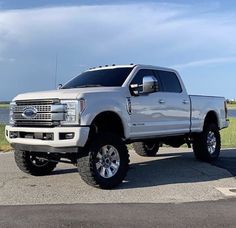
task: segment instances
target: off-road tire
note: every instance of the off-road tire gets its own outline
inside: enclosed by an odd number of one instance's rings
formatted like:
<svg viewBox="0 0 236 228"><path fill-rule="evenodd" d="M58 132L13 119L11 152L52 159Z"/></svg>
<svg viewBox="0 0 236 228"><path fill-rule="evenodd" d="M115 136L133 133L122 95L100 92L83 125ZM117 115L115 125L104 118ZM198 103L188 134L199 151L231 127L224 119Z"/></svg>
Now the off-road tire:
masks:
<svg viewBox="0 0 236 228"><path fill-rule="evenodd" d="M81 177L86 183L94 187L105 189L111 189L119 185L124 179L127 173L129 165L129 156L127 147L120 137L112 133L100 133L95 135L91 142L84 150L84 155L78 159L78 170ZM102 148L107 147L105 146L110 145L115 148L119 155L120 163L119 167L113 177L105 178L99 173L98 167L97 169L96 165L98 159L97 157L100 152Z"/></svg>
<svg viewBox="0 0 236 228"><path fill-rule="evenodd" d="M14 153L15 159L15 161L20 170L28 174L30 174L36 176L41 176L50 174L53 171L57 164L56 162L45 161L39 166L38 166L33 163L33 159L37 159L35 158L33 158L31 153L27 151L17 150L16 149ZM34 154L33 156L35 156Z"/></svg>
<svg viewBox="0 0 236 228"><path fill-rule="evenodd" d="M133 147L135 151L138 155L148 157L152 157L156 156L157 153L159 149L159 142L153 142L149 141L151 142L137 142L133 143Z"/></svg>
<svg viewBox="0 0 236 228"><path fill-rule="evenodd" d="M221 138L220 133L218 127L214 124L210 124L206 126L205 125L203 132L195 136L193 144L193 149L196 159L206 162L212 162L218 159L219 155L220 155L221 143ZM211 143L207 141L211 141L207 138L213 133L213 140L215 137L216 146L215 144L215 149L212 151L210 151L209 147Z"/></svg>

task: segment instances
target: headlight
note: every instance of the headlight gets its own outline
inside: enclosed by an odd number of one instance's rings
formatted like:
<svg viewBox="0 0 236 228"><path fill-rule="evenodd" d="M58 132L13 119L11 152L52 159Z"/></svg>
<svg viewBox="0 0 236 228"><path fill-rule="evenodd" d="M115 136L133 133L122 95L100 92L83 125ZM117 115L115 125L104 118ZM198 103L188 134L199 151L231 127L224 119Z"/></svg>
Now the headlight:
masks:
<svg viewBox="0 0 236 228"><path fill-rule="evenodd" d="M83 99L79 100L62 100L61 103L65 105L65 120L60 123L63 125L70 125L79 124L80 122L80 116L83 111L85 107L85 100Z"/></svg>
<svg viewBox="0 0 236 228"><path fill-rule="evenodd" d="M14 117L14 112L16 104L15 102L11 102L10 104L9 113L9 121L10 125L14 125L15 124Z"/></svg>

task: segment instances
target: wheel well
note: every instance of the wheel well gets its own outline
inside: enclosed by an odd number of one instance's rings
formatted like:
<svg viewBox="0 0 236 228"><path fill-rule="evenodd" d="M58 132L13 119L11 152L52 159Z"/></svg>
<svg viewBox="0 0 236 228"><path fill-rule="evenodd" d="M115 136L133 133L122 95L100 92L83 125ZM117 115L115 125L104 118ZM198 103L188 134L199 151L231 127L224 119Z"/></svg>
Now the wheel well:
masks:
<svg viewBox="0 0 236 228"><path fill-rule="evenodd" d="M208 112L205 118L204 125L205 128L206 126L213 123L217 125L217 127L219 127L218 124L218 119L217 114L213 111L209 111L211 112Z"/></svg>
<svg viewBox="0 0 236 228"><path fill-rule="evenodd" d="M95 134L99 132L111 132L115 133L123 138L124 138L124 130L122 122L120 117L115 113L110 111L106 111L99 114L98 114L92 122L91 126L90 135L91 137Z"/></svg>

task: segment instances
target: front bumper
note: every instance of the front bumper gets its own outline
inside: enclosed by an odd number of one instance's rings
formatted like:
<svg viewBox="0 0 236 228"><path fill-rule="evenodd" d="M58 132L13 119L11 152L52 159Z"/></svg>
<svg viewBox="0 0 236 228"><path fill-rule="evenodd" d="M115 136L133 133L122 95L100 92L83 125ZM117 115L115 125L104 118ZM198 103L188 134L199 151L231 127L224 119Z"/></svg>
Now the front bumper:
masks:
<svg viewBox="0 0 236 228"><path fill-rule="evenodd" d="M87 141L89 133L89 127L65 127L43 128L36 128L18 127L14 127L7 125L5 129L5 134L6 138L13 148L24 150L32 151L49 152L54 152L58 153L63 152L74 152L78 151L78 147L84 147ZM34 135L45 135L50 134L54 136L50 139L45 139L35 138ZM65 134L70 133L74 135L74 137L70 139L61 138L61 135ZM13 133L16 137L11 137ZM26 136L30 135L31 137Z"/></svg>

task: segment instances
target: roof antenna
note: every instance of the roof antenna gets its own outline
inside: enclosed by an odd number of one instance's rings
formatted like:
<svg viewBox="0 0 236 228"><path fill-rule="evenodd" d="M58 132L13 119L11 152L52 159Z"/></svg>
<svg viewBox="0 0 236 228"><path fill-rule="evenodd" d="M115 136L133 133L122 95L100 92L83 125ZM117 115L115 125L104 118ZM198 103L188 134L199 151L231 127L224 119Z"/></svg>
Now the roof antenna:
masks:
<svg viewBox="0 0 236 228"><path fill-rule="evenodd" d="M57 78L58 64L58 53L56 53L55 66L55 73L54 78L55 88L57 88Z"/></svg>

